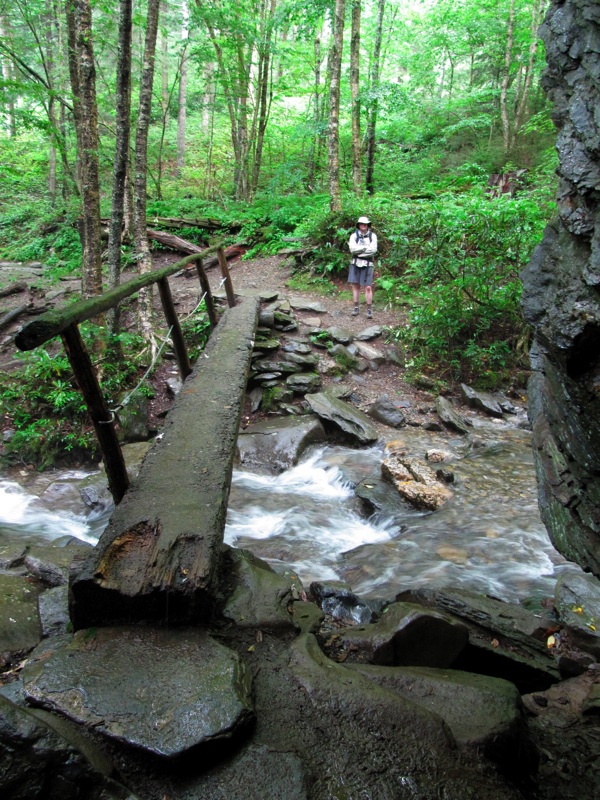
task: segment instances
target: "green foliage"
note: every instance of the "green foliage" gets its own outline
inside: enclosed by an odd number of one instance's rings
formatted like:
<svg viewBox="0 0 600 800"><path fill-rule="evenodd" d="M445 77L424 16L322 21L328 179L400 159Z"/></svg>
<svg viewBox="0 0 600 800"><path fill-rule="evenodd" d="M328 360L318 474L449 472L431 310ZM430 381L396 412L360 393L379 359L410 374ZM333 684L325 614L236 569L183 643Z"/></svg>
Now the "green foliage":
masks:
<svg viewBox="0 0 600 800"><path fill-rule="evenodd" d="M17 459L43 470L56 462L94 458L97 454L97 441L81 393L75 382L68 359L62 350L56 353L43 348L24 354L25 365L22 370L0 374L0 412L16 432L4 448L9 460ZM103 328L86 324L82 329L82 336L90 350L97 350L100 343L104 355L97 364L101 377L101 385L109 406L116 405L116 400L123 391L133 388L139 379L139 354L141 350L141 338L126 334L107 339Z"/></svg>
<svg viewBox="0 0 600 800"><path fill-rule="evenodd" d="M195 361L204 348L211 333L210 324L206 311L206 307L203 300L201 305L189 316L182 322L182 329L185 341L188 349L188 353L191 361Z"/></svg>

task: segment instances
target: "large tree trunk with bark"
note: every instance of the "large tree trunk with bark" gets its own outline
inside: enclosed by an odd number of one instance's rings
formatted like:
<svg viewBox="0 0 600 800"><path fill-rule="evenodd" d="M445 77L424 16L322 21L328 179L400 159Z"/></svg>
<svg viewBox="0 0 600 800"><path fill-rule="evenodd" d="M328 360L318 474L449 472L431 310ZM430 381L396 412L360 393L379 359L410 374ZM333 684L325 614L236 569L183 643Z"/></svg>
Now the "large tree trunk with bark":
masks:
<svg viewBox="0 0 600 800"><path fill-rule="evenodd" d="M506 154L510 148L510 124L507 101L508 89L510 78L510 68L511 64L514 32L515 0L510 0L509 15L507 26L507 36L505 52L505 67L501 85L500 98L500 109L502 125L504 150Z"/></svg>
<svg viewBox="0 0 600 800"><path fill-rule="evenodd" d="M272 97L272 85L270 80L271 62L271 42L273 31L273 23L276 7L276 0L270 0L269 11L265 14L264 31L260 48L258 74L258 88L257 92L259 100L257 110L258 126L251 184L251 195L255 193L258 186L262 157L263 146Z"/></svg>
<svg viewBox="0 0 600 800"><path fill-rule="evenodd" d="M357 194L362 194L362 167L360 109L359 95L360 43L361 0L352 0L352 18L350 64L350 80L352 104L352 168L354 189Z"/></svg>
<svg viewBox="0 0 600 800"><path fill-rule="evenodd" d="M69 43L69 66L74 103L80 170L81 191L83 208L80 231L82 243L82 292L84 296L100 293L102 289L100 238L100 201L98 155L98 116L97 112L91 6L89 0L76 0L66 4Z"/></svg>
<svg viewBox="0 0 600 800"><path fill-rule="evenodd" d="M143 65L140 89L139 108L135 150L133 223L134 242L140 273L150 272L152 265L150 249L146 228L147 154L147 147L152 101L152 90L154 74L156 45L160 4L160 0L149 0L148 7ZM141 331L145 339L153 344L154 340L152 325L152 293L150 287L139 291L138 312Z"/></svg>
<svg viewBox="0 0 600 800"><path fill-rule="evenodd" d="M115 159L113 169L112 210L109 231L108 253L109 275L109 288L119 285L121 269L121 247L127 172L129 157L131 84L132 0L120 0L120 11L118 55L116 93L116 130ZM113 335L119 332L119 309L117 305L109 315L109 324Z"/></svg>
<svg viewBox="0 0 600 800"><path fill-rule="evenodd" d="M330 197L330 205L331 211L341 211L341 196L339 166L339 119L340 83L345 7L345 0L335 0L333 40L329 58L330 76L330 90L329 95L330 101L329 120L328 159Z"/></svg>
<svg viewBox="0 0 600 800"><path fill-rule="evenodd" d="M178 103L177 151L177 173L180 176L185 164L186 122L187 98L188 44L189 32L188 28L189 22L189 18L187 2L184 0L182 7L183 20L181 33L182 41Z"/></svg>
<svg viewBox="0 0 600 800"><path fill-rule="evenodd" d="M367 118L366 149L366 169L365 186L368 193L373 194L374 188L375 137L378 108L377 94L379 87L379 74L384 12L385 12L385 0L378 0L377 22L370 79L370 90L372 99L369 106Z"/></svg>

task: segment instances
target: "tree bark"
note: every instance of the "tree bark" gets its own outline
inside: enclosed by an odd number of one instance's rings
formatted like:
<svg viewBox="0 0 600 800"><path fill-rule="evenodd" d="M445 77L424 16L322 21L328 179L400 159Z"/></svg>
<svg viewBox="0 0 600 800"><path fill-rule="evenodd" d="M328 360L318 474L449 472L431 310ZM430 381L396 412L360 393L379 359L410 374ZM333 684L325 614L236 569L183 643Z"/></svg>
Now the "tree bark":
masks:
<svg viewBox="0 0 600 800"><path fill-rule="evenodd" d="M7 111L9 136L13 138L16 136L16 128L15 107L13 98L10 89L5 87L4 91L6 99L5 103ZM4 55L2 57L2 77L8 87L13 79L13 66L9 58ZM10 41L11 37L11 29L10 18L4 14L0 14L0 37L6 41Z"/></svg>
<svg viewBox="0 0 600 800"><path fill-rule="evenodd" d="M535 59L538 48L538 29L541 23L546 4L546 0L539 0L533 6L531 12L532 17L531 26L531 38L529 50L529 55L525 78L521 91L518 95L517 99L513 129L510 144L510 148L514 147L522 123L525 110L527 106L534 70Z"/></svg>
<svg viewBox="0 0 600 800"><path fill-rule="evenodd" d="M121 0L118 41L118 54L116 88L116 116L115 120L116 130L115 157L113 169L112 210L109 228L108 255L109 279L109 289L119 285L121 270L121 248L127 173L129 158L131 86L132 0ZM110 312L108 322L112 333L116 335L120 330L119 310L118 305Z"/></svg>
<svg viewBox="0 0 600 800"><path fill-rule="evenodd" d="M367 118L366 147L366 166L365 187L368 194L373 194L374 190L375 137L378 108L379 73L384 13L385 9L385 0L378 0L377 20L370 81L371 102L369 106Z"/></svg>
<svg viewBox="0 0 600 800"><path fill-rule="evenodd" d="M504 152L508 153L510 146L510 122L508 112L507 99L507 95L510 78L510 70L512 54L514 30L515 0L510 0L508 25L507 26L507 37L505 55L505 67L501 85L500 100L500 107L503 137Z"/></svg>
<svg viewBox="0 0 600 800"><path fill-rule="evenodd" d="M75 0L66 4L69 44L69 66L74 103L74 112L77 134L82 202L82 216L80 229L82 245L82 292L85 297L100 293L102 289L100 238L100 201L98 155L98 121L96 97L94 52L93 47L91 5L89 0Z"/></svg>
<svg viewBox="0 0 600 800"><path fill-rule="evenodd" d="M352 104L352 162L353 182L355 191L358 195L362 194L362 173L361 130L359 92L360 46L361 0L352 0L352 17L350 63L350 81Z"/></svg>
<svg viewBox="0 0 600 800"><path fill-rule="evenodd" d="M182 7L183 20L181 33L182 43L179 87L178 98L178 116L177 139L177 173L180 177L185 164L186 115L187 97L187 80L188 58L187 50L188 46L189 30L189 16L187 2L184 0Z"/></svg>
<svg viewBox="0 0 600 800"><path fill-rule="evenodd" d="M314 74L314 99L313 122L314 128L313 137L310 145L307 172L307 182L309 190L313 192L315 185L315 181L319 152L319 144L321 140L320 131L321 109L320 95L321 73L321 42L319 37L316 37L314 44L314 57L315 61Z"/></svg>
<svg viewBox="0 0 600 800"><path fill-rule="evenodd" d="M256 191L260 172L264 139L272 97L272 83L269 79L271 68L271 42L273 31L273 23L276 7L276 0L270 0L269 11L265 21L265 30L260 49L258 76L258 86L257 93L259 98L258 113L258 127L251 185L252 196Z"/></svg>
<svg viewBox="0 0 600 800"><path fill-rule="evenodd" d="M147 154L148 131L150 123L156 45L160 4L160 0L148 0L145 44L139 102L139 108L135 150L133 221L134 242L140 274L150 272L152 264L149 243L146 228ZM144 338L154 346L154 340L152 326L152 293L150 287L140 290L138 304L138 312L141 331Z"/></svg>
<svg viewBox="0 0 600 800"><path fill-rule="evenodd" d="M329 187L330 191L330 208L332 212L341 211L341 196L339 166L339 120L340 86L345 4L345 0L336 0L335 4L334 19L333 40L331 48L329 65L330 69L330 108L328 150Z"/></svg>

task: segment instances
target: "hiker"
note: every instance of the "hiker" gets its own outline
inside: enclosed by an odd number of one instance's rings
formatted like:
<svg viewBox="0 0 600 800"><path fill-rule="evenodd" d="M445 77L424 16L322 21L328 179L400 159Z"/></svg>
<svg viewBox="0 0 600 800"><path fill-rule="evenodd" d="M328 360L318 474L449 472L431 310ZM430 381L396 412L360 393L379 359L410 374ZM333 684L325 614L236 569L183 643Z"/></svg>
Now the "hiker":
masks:
<svg viewBox="0 0 600 800"><path fill-rule="evenodd" d="M372 319L372 287L374 271L374 258L377 252L377 235L371 231L371 221L365 215L358 218L356 230L351 236L349 242L349 248L353 257L349 270L348 281L352 286L354 305L352 316L357 316L359 312L360 288L364 287L365 298L367 307L367 318Z"/></svg>

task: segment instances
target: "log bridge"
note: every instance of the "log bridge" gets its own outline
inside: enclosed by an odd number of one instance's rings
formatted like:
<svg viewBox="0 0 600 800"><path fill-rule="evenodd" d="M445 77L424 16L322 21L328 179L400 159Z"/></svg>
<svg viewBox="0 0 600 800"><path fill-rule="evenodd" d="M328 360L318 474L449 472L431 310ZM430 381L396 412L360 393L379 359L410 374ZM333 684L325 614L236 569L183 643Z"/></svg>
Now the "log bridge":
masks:
<svg viewBox="0 0 600 800"><path fill-rule="evenodd" d="M74 629L143 619L178 624L205 619L210 615L218 589L221 552L234 455L259 312L259 299L245 298L237 306L224 254L213 247L162 269L137 278L102 295L44 315L23 327L15 339L20 349L32 349L60 334L101 443L110 488L117 506L96 548L71 576L70 611ZM77 324L112 307L126 297L157 281L165 314L170 327L184 386L166 419L162 437L150 451L130 487L121 450L89 356L82 342ZM196 265L214 331L192 371L166 279L193 261ZM224 277L229 307L218 322L201 258L216 250Z"/></svg>

